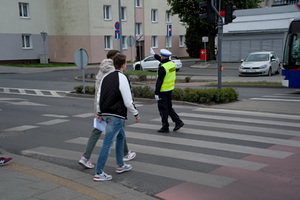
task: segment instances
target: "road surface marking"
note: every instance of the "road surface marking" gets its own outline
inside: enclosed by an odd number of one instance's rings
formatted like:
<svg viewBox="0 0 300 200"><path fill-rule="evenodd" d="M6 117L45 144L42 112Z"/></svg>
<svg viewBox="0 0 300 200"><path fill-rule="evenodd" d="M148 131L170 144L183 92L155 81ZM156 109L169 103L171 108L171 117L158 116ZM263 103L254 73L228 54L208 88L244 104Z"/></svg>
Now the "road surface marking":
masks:
<svg viewBox="0 0 300 200"><path fill-rule="evenodd" d="M35 128L37 128L40 126L25 125L21 125L23 126L19 126L3 130L4 131L24 131Z"/></svg>
<svg viewBox="0 0 300 200"><path fill-rule="evenodd" d="M57 119L53 119L55 120L51 120L43 122L42 122L36 124L43 125L52 125L61 123L66 122L71 120Z"/></svg>
<svg viewBox="0 0 300 200"><path fill-rule="evenodd" d="M219 188L223 187L235 181L235 179L216 175L198 172L170 167L157 165L153 164L134 161L133 167L132 171L136 171L149 174L185 181L209 186ZM21 152L25 155L41 155L54 157L68 159L72 159L77 160L83 152L77 152L73 151L47 147L39 147L23 151ZM112 167L116 167L115 158L109 157L106 165ZM93 154L91 159L95 159L99 155Z"/></svg>

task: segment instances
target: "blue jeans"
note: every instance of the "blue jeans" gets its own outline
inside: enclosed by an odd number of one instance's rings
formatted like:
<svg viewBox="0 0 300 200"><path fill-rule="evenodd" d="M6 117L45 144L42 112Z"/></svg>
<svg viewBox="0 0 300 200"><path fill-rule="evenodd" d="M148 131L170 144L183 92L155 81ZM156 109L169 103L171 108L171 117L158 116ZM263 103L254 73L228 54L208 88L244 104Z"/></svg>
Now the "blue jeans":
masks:
<svg viewBox="0 0 300 200"><path fill-rule="evenodd" d="M107 123L106 127L106 131L102 146L101 151L98 158L96 169L96 174L101 174L108 158L110 151L112 145L116 137L116 161L118 166L120 167L124 165L123 159L124 155L124 141L125 137L124 122L125 120L121 118L116 117L106 115L108 116L102 116L103 120Z"/></svg>

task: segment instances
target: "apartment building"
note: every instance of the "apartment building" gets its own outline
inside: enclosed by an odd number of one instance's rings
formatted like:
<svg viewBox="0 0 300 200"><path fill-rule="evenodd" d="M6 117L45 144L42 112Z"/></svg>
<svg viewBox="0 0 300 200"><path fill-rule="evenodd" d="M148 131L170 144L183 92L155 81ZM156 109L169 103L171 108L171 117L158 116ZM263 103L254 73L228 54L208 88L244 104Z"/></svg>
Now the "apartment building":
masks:
<svg viewBox="0 0 300 200"><path fill-rule="evenodd" d="M184 42L185 26L176 15L172 16L168 11L169 7L166 0L121 0L121 18L122 33L117 35L118 27L115 26L119 19L119 0L108 1L102 0L26 0L22 1L14 0L0 0L0 63L23 62L39 62L42 55L46 54L50 62L74 63L74 54L78 48L83 48L88 52L89 58L89 63L98 63L105 58L107 52L111 49L120 49L121 45L123 53L127 55L128 60L139 58L139 53L141 53L141 58L150 54L149 51L151 47L158 53L160 48L167 48L175 55L182 57L188 56ZM139 40L131 47L127 45L127 38L131 36ZM122 45L118 36L122 35Z"/></svg>

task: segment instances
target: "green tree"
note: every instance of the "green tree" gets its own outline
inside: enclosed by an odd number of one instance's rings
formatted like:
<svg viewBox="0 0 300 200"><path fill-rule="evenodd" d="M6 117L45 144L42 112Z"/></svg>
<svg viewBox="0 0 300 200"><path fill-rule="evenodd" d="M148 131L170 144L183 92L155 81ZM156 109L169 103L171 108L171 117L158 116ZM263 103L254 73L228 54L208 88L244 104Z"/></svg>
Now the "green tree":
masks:
<svg viewBox="0 0 300 200"><path fill-rule="evenodd" d="M209 41L206 46L207 50L207 60L215 60L215 54L214 50L215 44L215 38L218 31L217 28L217 24L213 25L209 24L205 21L199 18L200 14L206 13L206 10L200 9L199 3L206 0L167 0L171 8L170 10L174 16L174 14L178 14L182 21L186 23L186 34L185 43L187 47L187 51L191 57L200 58L200 49L204 49L204 45L202 42L202 36L209 36ZM231 1L238 9L242 9L259 8L259 3L263 0L233 0ZM224 10L226 4L225 0L221 0L221 10ZM219 2L218 0L215 1Z"/></svg>

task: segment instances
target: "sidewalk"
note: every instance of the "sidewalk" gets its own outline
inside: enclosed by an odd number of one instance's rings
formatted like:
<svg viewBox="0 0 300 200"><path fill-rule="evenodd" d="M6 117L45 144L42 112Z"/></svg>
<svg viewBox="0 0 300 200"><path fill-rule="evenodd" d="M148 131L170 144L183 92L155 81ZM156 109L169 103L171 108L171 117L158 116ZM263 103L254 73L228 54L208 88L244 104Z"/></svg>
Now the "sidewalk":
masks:
<svg viewBox="0 0 300 200"><path fill-rule="evenodd" d="M75 66L61 67L50 67L38 68L30 67L32 68L26 67L20 67L6 66L0 65L0 74L10 74L17 73L21 74L34 73L48 72L62 70L79 70L79 68L78 67L74 65ZM97 68L100 66L98 65L88 65L88 66L83 69Z"/></svg>
<svg viewBox="0 0 300 200"><path fill-rule="evenodd" d="M1 151L0 156L14 158L9 163L0 167L0 195L2 200L23 200L28 199L51 200L57 199L68 200L91 200L95 199L104 200L115 200L119 199L126 200L149 200L156 199L145 194L123 186L112 181L98 182L93 182L93 176L79 171L24 156L21 156Z"/></svg>

